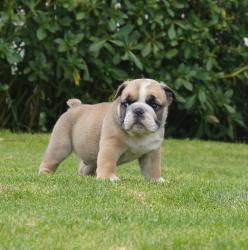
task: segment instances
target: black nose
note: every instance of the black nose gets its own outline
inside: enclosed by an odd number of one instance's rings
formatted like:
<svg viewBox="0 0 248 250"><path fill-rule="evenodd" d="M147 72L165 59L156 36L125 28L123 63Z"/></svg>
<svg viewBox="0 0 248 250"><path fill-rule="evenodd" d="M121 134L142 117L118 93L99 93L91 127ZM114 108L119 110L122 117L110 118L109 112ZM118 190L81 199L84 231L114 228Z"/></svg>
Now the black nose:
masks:
<svg viewBox="0 0 248 250"><path fill-rule="evenodd" d="M145 111L141 108L135 108L133 111L135 115L139 116L143 116L144 112Z"/></svg>

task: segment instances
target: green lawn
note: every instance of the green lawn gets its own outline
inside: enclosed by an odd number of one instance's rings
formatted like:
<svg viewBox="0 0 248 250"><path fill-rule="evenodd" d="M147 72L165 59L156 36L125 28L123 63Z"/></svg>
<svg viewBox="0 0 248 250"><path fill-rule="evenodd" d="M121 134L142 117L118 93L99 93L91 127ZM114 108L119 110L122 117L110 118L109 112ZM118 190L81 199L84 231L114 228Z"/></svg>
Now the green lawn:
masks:
<svg viewBox="0 0 248 250"><path fill-rule="evenodd" d="M145 181L141 176L136 162L122 166L118 170L118 175L122 180L117 183L111 183L107 181L98 181L92 177L83 177L77 176L78 161L74 155L68 158L60 167L54 176L37 176L37 170L48 141L48 135L32 134L12 134L6 131L1 131L0 137L0 249L109 249L113 250L146 249L248 249L248 145L184 140L166 140L162 149L163 157L163 175L169 182L165 184L150 183Z"/></svg>

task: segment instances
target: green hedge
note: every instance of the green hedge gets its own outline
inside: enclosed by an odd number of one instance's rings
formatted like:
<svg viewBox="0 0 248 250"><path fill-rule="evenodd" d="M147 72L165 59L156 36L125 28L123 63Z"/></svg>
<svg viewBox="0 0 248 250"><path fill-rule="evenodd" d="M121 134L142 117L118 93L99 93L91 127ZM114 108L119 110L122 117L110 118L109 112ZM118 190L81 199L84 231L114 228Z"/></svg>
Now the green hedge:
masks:
<svg viewBox="0 0 248 250"><path fill-rule="evenodd" d="M50 130L56 119L66 108L65 103L68 98L77 97L86 103L93 103L110 99L115 88L126 79L147 77L164 81L174 89L177 97L170 112L167 134L176 137L193 137L228 140L247 139L248 109L248 49L242 39L248 35L248 0L214 1L209 0L167 1L163 0L133 1L68 0L46 1L22 0L16 1L2 0L0 8L0 126L14 130L35 131L43 131Z"/></svg>

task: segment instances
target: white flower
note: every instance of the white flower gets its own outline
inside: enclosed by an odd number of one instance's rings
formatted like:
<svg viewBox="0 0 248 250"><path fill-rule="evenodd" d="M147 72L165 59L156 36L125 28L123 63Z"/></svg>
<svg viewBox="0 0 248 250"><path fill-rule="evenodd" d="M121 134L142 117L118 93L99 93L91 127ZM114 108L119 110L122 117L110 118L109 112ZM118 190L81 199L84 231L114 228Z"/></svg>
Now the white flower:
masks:
<svg viewBox="0 0 248 250"><path fill-rule="evenodd" d="M121 3L116 3L115 5L115 9L120 9L121 7Z"/></svg>
<svg viewBox="0 0 248 250"><path fill-rule="evenodd" d="M149 19L149 15L147 14L144 15L145 20L148 20Z"/></svg>
<svg viewBox="0 0 248 250"><path fill-rule="evenodd" d="M248 37L245 37L243 38L245 46L247 46L248 48Z"/></svg>

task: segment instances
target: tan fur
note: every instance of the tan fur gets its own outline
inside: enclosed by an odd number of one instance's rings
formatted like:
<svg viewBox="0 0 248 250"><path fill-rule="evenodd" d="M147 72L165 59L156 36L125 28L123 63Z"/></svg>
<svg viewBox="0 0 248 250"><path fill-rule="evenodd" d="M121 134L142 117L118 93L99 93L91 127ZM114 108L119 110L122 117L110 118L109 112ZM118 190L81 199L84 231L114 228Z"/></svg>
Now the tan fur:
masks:
<svg viewBox="0 0 248 250"><path fill-rule="evenodd" d="M141 171L146 179L153 179L157 180L160 178L161 174L161 168L160 155L160 151L159 149L150 152L139 159L139 163L141 168Z"/></svg>
<svg viewBox="0 0 248 250"><path fill-rule="evenodd" d="M144 81L149 81L150 83L146 90L145 95L153 94L161 104L166 102L166 95L158 82L150 79L140 79L126 82L124 88L115 101L108 103L103 103L92 105L83 104L77 99L70 99L67 103L71 108L60 117L55 125L42 163L39 168L39 173L53 173L56 169L61 161L65 159L73 150L81 160L79 171L79 175L92 175L96 174L98 179L107 179L116 180L116 165L138 158L142 173L146 179L161 181L160 153L159 148L163 140L165 117L162 125L157 132L137 137L133 136L128 133L120 126L119 117L120 103L130 94L136 101L139 96L139 91ZM151 112L148 108L147 112ZM165 107L166 112L168 107Z"/></svg>
<svg viewBox="0 0 248 250"><path fill-rule="evenodd" d="M80 100L78 99L72 98L74 99L69 99L67 102L67 104L70 108L78 106L82 104Z"/></svg>

